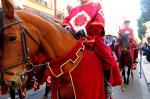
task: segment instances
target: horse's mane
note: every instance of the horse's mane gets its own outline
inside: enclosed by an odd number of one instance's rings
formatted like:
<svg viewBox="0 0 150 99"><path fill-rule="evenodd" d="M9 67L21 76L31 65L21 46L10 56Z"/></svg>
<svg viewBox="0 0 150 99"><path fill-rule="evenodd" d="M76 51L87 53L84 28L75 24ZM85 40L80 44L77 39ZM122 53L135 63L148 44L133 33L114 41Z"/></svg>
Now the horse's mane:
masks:
<svg viewBox="0 0 150 99"><path fill-rule="evenodd" d="M121 37L121 40L126 42L128 39L128 34L124 33L123 33Z"/></svg>
<svg viewBox="0 0 150 99"><path fill-rule="evenodd" d="M46 46L50 45L53 50L54 50L56 51L52 53L57 53L57 57L61 56L63 54L70 49L71 49L76 42L75 38L60 25L51 20L47 21L47 20L35 14L30 13L25 11L19 10L16 11L16 12L22 22L21 24L22 24L25 29L29 32L31 32L30 35L32 32L33 31L37 31L32 33L37 33L38 36L39 34L39 40L43 42L41 46L44 46L46 49ZM55 55L50 55L53 56ZM41 43L40 41L39 43Z"/></svg>
<svg viewBox="0 0 150 99"><path fill-rule="evenodd" d="M23 10L29 13L35 14L39 16L48 21L57 27L60 31L64 31L64 29L61 25L57 23L52 20L52 17L49 16L42 13L40 13L36 11Z"/></svg>
<svg viewBox="0 0 150 99"><path fill-rule="evenodd" d="M35 21L40 21L39 24L40 25L41 25L40 22L42 21L52 26L53 27L57 28L58 31L59 29L59 33L64 34L64 32L67 32L62 26L55 22L49 17L46 17L42 15L37 13L33 13L23 10L19 10L17 11L18 13L16 14L19 14L19 17L24 18L22 19L28 23L30 23L31 19L33 22L34 17L36 20L37 18L40 19Z"/></svg>
<svg viewBox="0 0 150 99"><path fill-rule="evenodd" d="M130 46L129 41L129 35L125 33L123 33L120 39L120 43L122 48L129 47Z"/></svg>

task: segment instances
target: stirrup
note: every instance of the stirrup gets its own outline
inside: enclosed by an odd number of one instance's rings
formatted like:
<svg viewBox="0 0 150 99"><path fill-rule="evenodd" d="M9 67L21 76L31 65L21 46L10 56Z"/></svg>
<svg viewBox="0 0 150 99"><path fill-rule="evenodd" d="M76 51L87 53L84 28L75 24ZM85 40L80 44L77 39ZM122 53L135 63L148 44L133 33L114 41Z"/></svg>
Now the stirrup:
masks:
<svg viewBox="0 0 150 99"><path fill-rule="evenodd" d="M105 91L107 96L112 96L113 94L113 90L111 85L106 79L105 77L104 81L105 79Z"/></svg>
<svg viewBox="0 0 150 99"><path fill-rule="evenodd" d="M105 90L106 90L106 95L109 96L113 95L113 90L111 85L109 85L111 84L107 82Z"/></svg>

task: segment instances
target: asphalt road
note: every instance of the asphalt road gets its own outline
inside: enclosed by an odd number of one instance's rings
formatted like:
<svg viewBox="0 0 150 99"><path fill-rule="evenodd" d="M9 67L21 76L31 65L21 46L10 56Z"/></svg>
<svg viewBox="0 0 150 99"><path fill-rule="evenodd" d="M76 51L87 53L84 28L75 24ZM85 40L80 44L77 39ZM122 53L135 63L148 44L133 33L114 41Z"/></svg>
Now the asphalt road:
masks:
<svg viewBox="0 0 150 99"><path fill-rule="evenodd" d="M139 63L136 70L134 70L134 78L133 80L130 76L130 80L129 85L124 85L125 91L126 92L122 92L120 87L118 86L113 88L114 90L114 92L113 99L150 99L150 91L148 89L147 83L146 83L145 74L148 74L144 71L144 72L142 71L142 75L140 79L140 75L139 73L140 69L140 66ZM141 66L143 67L142 69L143 71L144 65L144 64ZM146 72L150 72L150 68L149 71ZM146 75L146 77L147 76L149 75ZM150 79L150 74L149 77ZM150 64L149 65L150 67Z"/></svg>
<svg viewBox="0 0 150 99"><path fill-rule="evenodd" d="M42 99L43 96L45 91L45 84L41 86L40 85L40 89L36 91L35 91L32 89L28 91L27 92L27 97L26 95L25 99ZM9 94L1 96L0 95L0 99L10 99ZM48 99L50 99L50 93L48 96Z"/></svg>

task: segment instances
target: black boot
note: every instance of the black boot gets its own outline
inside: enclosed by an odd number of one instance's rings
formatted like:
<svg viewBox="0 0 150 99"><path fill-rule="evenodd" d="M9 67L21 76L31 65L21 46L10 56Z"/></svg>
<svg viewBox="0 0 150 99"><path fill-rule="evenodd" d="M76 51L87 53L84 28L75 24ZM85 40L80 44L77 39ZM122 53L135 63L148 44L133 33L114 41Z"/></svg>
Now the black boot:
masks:
<svg viewBox="0 0 150 99"><path fill-rule="evenodd" d="M113 90L111 85L110 82L110 77L111 71L109 70L105 70L104 73L105 79L104 77L105 83L105 91L107 96L111 96L113 94Z"/></svg>

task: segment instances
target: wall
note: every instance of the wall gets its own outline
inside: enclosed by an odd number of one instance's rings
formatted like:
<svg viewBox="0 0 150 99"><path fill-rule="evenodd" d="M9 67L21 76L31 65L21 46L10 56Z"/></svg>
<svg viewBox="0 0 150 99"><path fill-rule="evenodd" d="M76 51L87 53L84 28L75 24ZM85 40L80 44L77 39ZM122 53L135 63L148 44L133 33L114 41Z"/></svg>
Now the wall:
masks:
<svg viewBox="0 0 150 99"><path fill-rule="evenodd" d="M43 3L38 3L38 0L22 0L24 7L26 7L38 10L39 11L43 12L49 15L54 16L54 0L50 0L52 1L51 4L52 2L51 7L51 8L46 7L48 6L40 5ZM39 1L40 1L41 0L39 0ZM43 1L44 1L45 0L43 0Z"/></svg>

